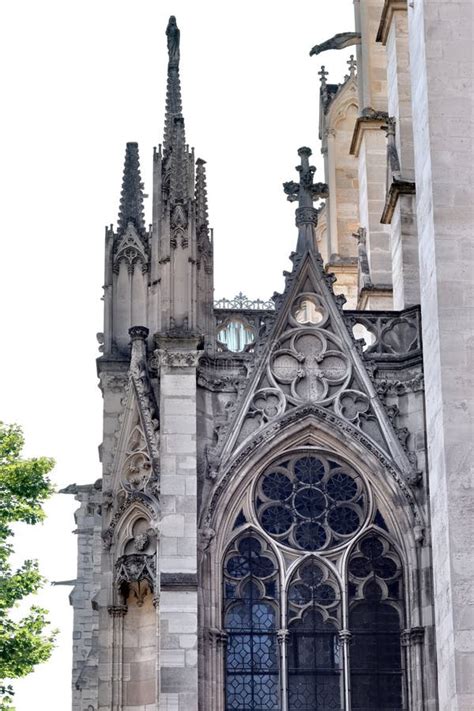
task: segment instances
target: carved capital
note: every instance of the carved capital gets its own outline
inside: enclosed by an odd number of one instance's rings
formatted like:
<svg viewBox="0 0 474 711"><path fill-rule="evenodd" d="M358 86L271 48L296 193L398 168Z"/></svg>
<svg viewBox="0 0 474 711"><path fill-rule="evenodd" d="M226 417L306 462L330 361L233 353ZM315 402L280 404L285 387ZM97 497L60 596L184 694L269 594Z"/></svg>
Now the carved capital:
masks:
<svg viewBox="0 0 474 711"><path fill-rule="evenodd" d="M144 340L148 337L149 333L149 329L144 326L132 326L128 332L130 336L132 341L137 340Z"/></svg>
<svg viewBox="0 0 474 711"><path fill-rule="evenodd" d="M166 349L159 349L155 352L160 366L177 367L197 367L200 358L203 352L195 350L183 351L173 351Z"/></svg>
<svg viewBox="0 0 474 711"><path fill-rule="evenodd" d="M423 644L425 631L424 627L418 626L410 629L406 629L402 631L401 636L401 642L402 646L407 647L413 645L419 645Z"/></svg>
<svg viewBox="0 0 474 711"><path fill-rule="evenodd" d="M295 218L296 226L300 227L299 226L307 224L311 224L316 225L318 217L318 212L316 208L312 207L298 207L295 212L296 217Z"/></svg>
<svg viewBox="0 0 474 711"><path fill-rule="evenodd" d="M338 634L341 641L341 642L346 643L350 643L352 638L352 634L349 630L345 629L341 629Z"/></svg>
<svg viewBox="0 0 474 711"><path fill-rule="evenodd" d="M228 638L228 634L224 631L220 629L216 628L209 628L209 639L211 643L214 647L223 647L227 644Z"/></svg>
<svg viewBox="0 0 474 711"><path fill-rule="evenodd" d="M107 609L110 616L116 618L124 617L126 614L128 609L126 605L109 605Z"/></svg>
<svg viewBox="0 0 474 711"><path fill-rule="evenodd" d="M281 629L277 631L277 639L279 644L282 645L283 643L287 643L287 642L289 638L289 631L285 629Z"/></svg>

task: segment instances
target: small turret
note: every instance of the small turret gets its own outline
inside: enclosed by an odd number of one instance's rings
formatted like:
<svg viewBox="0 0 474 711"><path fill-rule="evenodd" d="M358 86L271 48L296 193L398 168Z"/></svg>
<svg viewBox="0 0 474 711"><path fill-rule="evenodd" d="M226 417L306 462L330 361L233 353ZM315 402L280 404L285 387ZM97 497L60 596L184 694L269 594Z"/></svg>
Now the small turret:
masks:
<svg viewBox="0 0 474 711"><path fill-rule="evenodd" d="M147 274L150 262L149 245L149 236L145 228L144 213L144 188L140 172L138 143L127 143L117 228L116 233L111 226L106 232L105 298L104 354L128 353L129 341L128 331L132 326L145 324L147 311Z"/></svg>

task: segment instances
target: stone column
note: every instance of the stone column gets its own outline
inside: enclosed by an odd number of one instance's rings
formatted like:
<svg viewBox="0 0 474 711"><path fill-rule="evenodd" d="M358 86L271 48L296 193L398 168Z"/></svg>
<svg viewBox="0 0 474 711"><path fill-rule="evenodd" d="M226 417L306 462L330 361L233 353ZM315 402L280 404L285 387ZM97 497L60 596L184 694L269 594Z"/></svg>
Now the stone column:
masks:
<svg viewBox="0 0 474 711"><path fill-rule="evenodd" d="M390 233L389 228L380 222L385 202L386 154L386 140L381 128L387 120L387 113L374 112L370 115L361 116L357 119L350 151L358 160L359 176L359 217L361 226L366 229L366 246L372 289L364 308L373 309L390 309L392 304L392 275Z"/></svg>
<svg viewBox="0 0 474 711"><path fill-rule="evenodd" d="M387 61L388 112L392 122L388 130L389 165L388 169L391 182L387 186L386 202L381 222L391 226L392 277L393 281L393 306L397 311L419 303L419 275L418 244L416 220L412 116L408 35L407 0L386 0L383 10L377 36L377 40L386 47Z"/></svg>
<svg viewBox="0 0 474 711"><path fill-rule="evenodd" d="M474 708L474 489L472 484L474 395L474 310L472 291L474 269L472 101L469 91L472 80L472 22L473 6L471 0L455 2L436 2L432 0L415 0L408 9L414 133L417 214L420 268L420 290L423 330L426 413L433 551L433 565L439 710L466 711Z"/></svg>
<svg viewBox="0 0 474 711"><path fill-rule="evenodd" d="M326 202L329 213L328 226L328 233L329 237L328 244L328 261L331 261L331 256L338 254L339 250L338 241L337 202L336 175L336 159L334 141L335 143L335 129L325 129L325 135L327 142L327 161L326 159L327 168L325 172L329 190L329 196Z"/></svg>
<svg viewBox="0 0 474 711"><path fill-rule="evenodd" d="M199 357L196 340L183 338L160 338L157 354L160 362L161 506L160 535L160 688L159 711L198 711L197 628L198 599L197 594L197 535L196 404L196 368Z"/></svg>

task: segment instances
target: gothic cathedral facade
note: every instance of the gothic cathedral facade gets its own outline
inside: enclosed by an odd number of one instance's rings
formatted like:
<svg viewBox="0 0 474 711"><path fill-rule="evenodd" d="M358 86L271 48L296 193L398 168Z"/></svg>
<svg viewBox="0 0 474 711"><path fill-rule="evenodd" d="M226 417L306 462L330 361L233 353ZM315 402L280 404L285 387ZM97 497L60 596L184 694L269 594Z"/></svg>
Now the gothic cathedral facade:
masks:
<svg viewBox="0 0 474 711"><path fill-rule="evenodd" d="M299 148L295 180L283 184L287 199L296 203L296 244L284 291L268 301L213 301L213 239L208 220L205 164L186 145L180 86L180 32L173 16L167 26L168 80L163 144L153 155L153 224L147 229L137 143L127 143L118 225L105 231L104 328L98 370L104 405L102 479L92 485L68 487L78 500L78 577L71 596L74 612L73 711L472 711L474 704L472 544L473 504L466 471L471 463L468 410L473 381L473 341L466 296L472 275L472 213L458 182L468 175L468 152L462 147L459 109L439 57L449 55L454 74L462 77L468 58L461 50L462 22L452 8L470 13L469 2L355 0L356 27L313 48L312 55L354 45L347 75L340 84L330 84L324 66L320 72L320 136L325 165L325 182L316 182L308 148ZM446 164L446 141L450 142L454 164Z"/></svg>

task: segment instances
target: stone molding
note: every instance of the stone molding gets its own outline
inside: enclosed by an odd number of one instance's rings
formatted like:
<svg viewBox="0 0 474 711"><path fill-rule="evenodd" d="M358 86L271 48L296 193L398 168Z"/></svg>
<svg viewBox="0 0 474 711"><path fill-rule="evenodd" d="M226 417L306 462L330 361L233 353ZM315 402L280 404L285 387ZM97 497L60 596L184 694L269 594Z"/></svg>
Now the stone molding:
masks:
<svg viewBox="0 0 474 711"><path fill-rule="evenodd" d="M388 116L387 112L375 111L369 108L370 109L364 109L361 116L358 117L356 121L350 148L350 154L358 158L363 137L365 131L370 130L379 130L386 124Z"/></svg>
<svg viewBox="0 0 474 711"><path fill-rule="evenodd" d="M394 14L397 11L407 12L407 0L385 0L381 15L379 27L377 32L376 41L382 43L385 47L387 40Z"/></svg>
<svg viewBox="0 0 474 711"><path fill-rule="evenodd" d="M199 360L203 353L202 351L193 350L185 351L176 350L176 351L165 349L157 349L155 352L159 366L164 366L180 368L187 367L197 367Z"/></svg>
<svg viewBox="0 0 474 711"><path fill-rule="evenodd" d="M160 575L160 587L161 591L174 591L178 590L185 591L196 591L198 587L197 573L166 572L162 572Z"/></svg>
<svg viewBox="0 0 474 711"><path fill-rule="evenodd" d="M394 211L400 195L414 195L416 191L414 181L392 178L392 182L386 194L386 199L382 215L380 220L381 224L391 224Z"/></svg>

